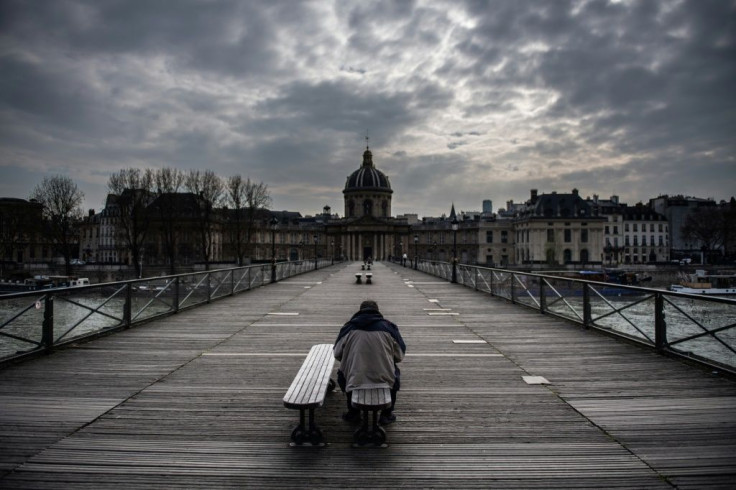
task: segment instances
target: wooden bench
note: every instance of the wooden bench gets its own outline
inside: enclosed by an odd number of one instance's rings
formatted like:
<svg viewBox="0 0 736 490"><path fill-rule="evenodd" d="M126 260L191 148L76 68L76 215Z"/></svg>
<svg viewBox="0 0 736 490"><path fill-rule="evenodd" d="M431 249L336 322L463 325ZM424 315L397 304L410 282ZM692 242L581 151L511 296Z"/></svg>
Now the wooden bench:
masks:
<svg viewBox="0 0 736 490"><path fill-rule="evenodd" d="M354 445L360 447L370 446L387 447L385 430L378 423L378 411L391 407L391 394L389 388L373 388L369 389L354 389L351 393L351 405L362 412L362 422L361 427L354 432ZM369 424L369 413L372 413L372 420Z"/></svg>
<svg viewBox="0 0 736 490"><path fill-rule="evenodd" d="M361 284L362 283L362 279L363 275L362 273L356 273L355 275L357 284Z"/></svg>
<svg viewBox="0 0 736 490"><path fill-rule="evenodd" d="M367 273L365 274L366 278L366 284L371 284L372 282L372 273Z"/></svg>
<svg viewBox="0 0 736 490"><path fill-rule="evenodd" d="M307 445L324 446L324 441L322 433L315 423L314 410L322 406L328 389L331 391L335 389L335 382L330 379L334 363L333 344L319 344L312 347L283 399L284 407L300 410L299 424L292 432L290 445L295 446ZM305 420L305 412L308 412L308 424Z"/></svg>

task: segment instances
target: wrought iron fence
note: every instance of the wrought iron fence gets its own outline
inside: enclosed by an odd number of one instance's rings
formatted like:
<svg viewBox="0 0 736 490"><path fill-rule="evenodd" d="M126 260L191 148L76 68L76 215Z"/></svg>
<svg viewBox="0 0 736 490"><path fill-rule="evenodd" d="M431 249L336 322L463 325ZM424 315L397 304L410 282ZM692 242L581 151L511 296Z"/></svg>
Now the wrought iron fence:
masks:
<svg viewBox="0 0 736 490"><path fill-rule="evenodd" d="M573 278L459 264L456 268L457 283L510 301L581 325L585 328L595 328L679 357L684 357L736 375L736 299L672 292L666 290L593 281ZM417 269L449 281L452 277L452 263L420 260Z"/></svg>
<svg viewBox="0 0 736 490"><path fill-rule="evenodd" d="M207 303L271 283L272 275L277 281L330 265L331 261L322 259L316 265L314 260L304 261L276 262L274 271L273 264L265 264L91 285L71 288L61 288L0 295L0 364L51 350L55 347L99 335Z"/></svg>

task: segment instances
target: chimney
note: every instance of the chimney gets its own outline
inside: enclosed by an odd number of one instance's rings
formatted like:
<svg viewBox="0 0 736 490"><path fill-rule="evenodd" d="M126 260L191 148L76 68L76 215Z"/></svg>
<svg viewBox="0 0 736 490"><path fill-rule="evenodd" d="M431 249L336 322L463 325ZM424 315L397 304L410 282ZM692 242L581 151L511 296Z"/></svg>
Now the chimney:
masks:
<svg viewBox="0 0 736 490"><path fill-rule="evenodd" d="M93 209L89 209L88 214L89 217L93 217L95 213L95 210Z"/></svg>
<svg viewBox="0 0 736 490"><path fill-rule="evenodd" d="M575 196L578 196L579 194L579 192L577 188L573 188L572 190L572 194Z"/></svg>
<svg viewBox="0 0 736 490"><path fill-rule="evenodd" d="M531 189L531 202L532 204L536 202L537 201L538 191L537 189Z"/></svg>

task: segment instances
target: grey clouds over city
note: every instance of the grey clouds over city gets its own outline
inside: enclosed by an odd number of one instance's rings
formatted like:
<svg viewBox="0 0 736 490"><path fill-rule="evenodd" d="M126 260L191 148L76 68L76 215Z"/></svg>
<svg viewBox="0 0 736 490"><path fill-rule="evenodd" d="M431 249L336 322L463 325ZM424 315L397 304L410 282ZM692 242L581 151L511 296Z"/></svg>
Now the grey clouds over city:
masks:
<svg viewBox="0 0 736 490"><path fill-rule="evenodd" d="M342 190L347 176L360 166L367 131L376 165L392 179L394 213L443 214L453 201L458 210L479 210L483 199L493 199L494 209L527 199L531 187L543 192L579 190L582 196L615 194L630 205L663 193L729 199L736 191L736 1L561 1L262 1L63 1L41 2L3 0L0 11L0 196L27 197L44 176L60 174L73 178L86 195L86 208L102 208L109 174L126 167L213 169L219 176L242 175L269 185L275 208L314 214L327 204L342 215Z"/></svg>

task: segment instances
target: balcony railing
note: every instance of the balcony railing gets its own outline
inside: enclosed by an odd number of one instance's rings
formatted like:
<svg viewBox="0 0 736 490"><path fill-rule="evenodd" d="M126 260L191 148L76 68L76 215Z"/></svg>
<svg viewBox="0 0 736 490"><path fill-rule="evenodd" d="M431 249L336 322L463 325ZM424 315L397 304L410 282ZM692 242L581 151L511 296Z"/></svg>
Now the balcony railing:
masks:
<svg viewBox="0 0 736 490"><path fill-rule="evenodd" d="M117 282L70 288L44 289L0 296L0 364L5 363L52 350L56 347L101 335L148 321L271 283L271 263L249 266ZM276 262L275 277L276 281L315 270L315 260ZM319 269L331 264L330 260L318 259Z"/></svg>
<svg viewBox="0 0 736 490"><path fill-rule="evenodd" d="M536 310L542 313L556 316L588 328L594 328L655 349L660 352L688 359L736 375L736 299L680 293L658 289L624 285L548 275L466 265L457 265L457 283L461 284ZM417 269L449 281L452 277L452 263L420 260Z"/></svg>

